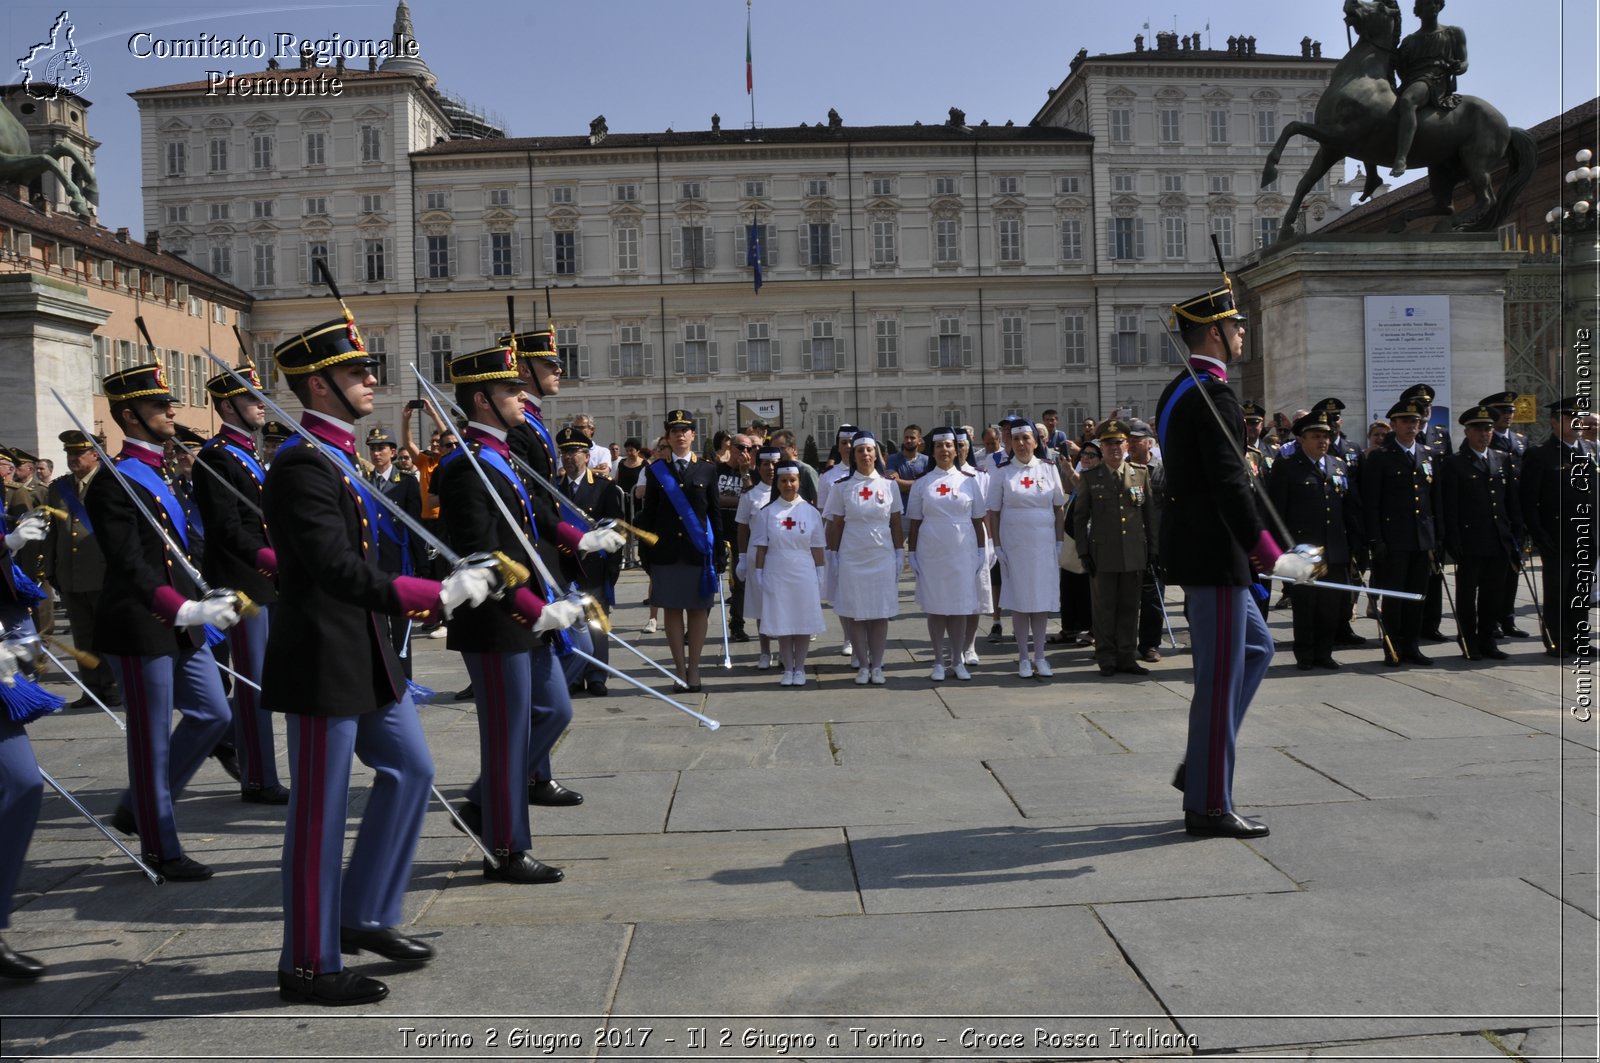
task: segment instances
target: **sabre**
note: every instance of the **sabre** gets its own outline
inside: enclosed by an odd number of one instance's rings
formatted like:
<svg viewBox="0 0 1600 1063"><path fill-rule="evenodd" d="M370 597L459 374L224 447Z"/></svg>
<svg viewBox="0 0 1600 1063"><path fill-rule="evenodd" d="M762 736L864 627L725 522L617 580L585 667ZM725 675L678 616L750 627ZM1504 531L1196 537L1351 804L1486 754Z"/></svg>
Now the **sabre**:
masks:
<svg viewBox="0 0 1600 1063"><path fill-rule="evenodd" d="M122 731L126 732L126 725L109 706L85 684L77 674L68 669L62 661L51 652L48 646L46 637L39 636L39 650L53 662L101 709L105 712Z"/></svg>
<svg viewBox="0 0 1600 1063"><path fill-rule="evenodd" d="M1464 632L1461 629L1460 621L1452 594L1449 589L1449 581L1444 572L1442 564L1434 551L1430 551L1429 556L1434 574L1438 576L1452 615L1457 627L1457 643L1464 659L1470 661L1478 659L1468 648Z"/></svg>
<svg viewBox="0 0 1600 1063"><path fill-rule="evenodd" d="M154 870L119 839L66 788L41 766L37 768L41 777L131 860L136 864L153 885L162 885L165 881L163 876Z"/></svg>
<svg viewBox="0 0 1600 1063"><path fill-rule="evenodd" d="M1373 615L1380 638L1385 648L1385 663L1391 665L1399 665L1400 657L1388 633L1382 616L1383 610L1378 608L1372 602L1373 606ZM1369 587L1360 587L1370 595L1374 594ZM1359 572L1355 578L1359 581ZM1358 582L1357 587L1361 586Z"/></svg>
<svg viewBox="0 0 1600 1063"><path fill-rule="evenodd" d="M608 630L606 633L608 637L668 678L681 685L687 685L686 681L682 679L674 673L649 657L614 633Z"/></svg>
<svg viewBox="0 0 1600 1063"><path fill-rule="evenodd" d="M722 631L722 638L724 653L722 664L723 669L732 669L732 664L729 649L729 637L727 611L723 588L723 575L719 570L716 574L717 578L717 590Z"/></svg>
<svg viewBox="0 0 1600 1063"><path fill-rule="evenodd" d="M710 730L715 731L721 727L720 722L690 708L678 701L662 693L608 664L574 647L572 652L582 659L658 699L663 701L700 721Z"/></svg>
<svg viewBox="0 0 1600 1063"><path fill-rule="evenodd" d="M1367 594L1378 597L1393 597L1401 600L1419 602L1423 600L1424 595L1412 592L1380 589L1318 579L1314 579L1298 584L1302 586L1310 586L1339 591ZM1259 578L1274 580L1290 584L1298 583L1293 578L1264 572Z"/></svg>
<svg viewBox="0 0 1600 1063"><path fill-rule="evenodd" d="M1152 573L1152 578L1158 590L1158 600L1165 628L1172 647L1175 651L1179 648L1172 630L1165 600L1165 588L1159 577Z"/></svg>
<svg viewBox="0 0 1600 1063"><path fill-rule="evenodd" d="M1531 557L1529 563L1522 565L1521 570L1530 591L1535 607L1542 640L1547 652L1554 651L1559 648L1550 634L1546 624L1535 581L1531 571Z"/></svg>

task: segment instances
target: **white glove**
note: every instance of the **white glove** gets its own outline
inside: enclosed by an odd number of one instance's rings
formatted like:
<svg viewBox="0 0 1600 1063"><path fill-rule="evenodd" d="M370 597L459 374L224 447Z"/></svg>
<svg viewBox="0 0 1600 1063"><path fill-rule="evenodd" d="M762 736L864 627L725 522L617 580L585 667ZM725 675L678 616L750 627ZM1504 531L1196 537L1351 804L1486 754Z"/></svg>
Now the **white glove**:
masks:
<svg viewBox="0 0 1600 1063"><path fill-rule="evenodd" d="M826 568L823 566L816 566L815 570L818 584L819 594L819 600L825 594L826 588Z"/></svg>
<svg viewBox="0 0 1600 1063"><path fill-rule="evenodd" d="M919 579L922 577L922 571L918 554L913 550L909 555L909 564L914 575Z"/></svg>
<svg viewBox="0 0 1600 1063"><path fill-rule="evenodd" d="M611 528L596 528L584 533L578 543L578 550L581 555L587 555L601 551L614 554L619 552L626 543L626 537L621 533Z"/></svg>
<svg viewBox="0 0 1600 1063"><path fill-rule="evenodd" d="M533 626L533 632L543 633L567 628L583 620L586 615L582 604L564 599L548 603Z"/></svg>
<svg viewBox="0 0 1600 1063"><path fill-rule="evenodd" d="M495 574L488 568L457 568L448 574L441 584L439 597L446 620L462 605L479 606L490 597L494 588Z"/></svg>
<svg viewBox="0 0 1600 1063"><path fill-rule="evenodd" d="M1311 582L1316 575L1319 566L1317 556L1309 552L1315 548L1296 546L1292 551L1282 554L1274 565L1273 575L1291 580L1297 584L1306 584Z"/></svg>
<svg viewBox="0 0 1600 1063"><path fill-rule="evenodd" d="M1001 570L1003 577L1008 571L1008 563L1006 554L1003 548L997 546L994 551L995 560Z"/></svg>
<svg viewBox="0 0 1600 1063"><path fill-rule="evenodd" d="M31 511L21 518L14 529L5 536L6 546L13 552L20 550L26 543L43 540L47 537L49 529L48 517L41 512Z"/></svg>
<svg viewBox="0 0 1600 1063"><path fill-rule="evenodd" d="M904 551L901 549L894 549L894 572L897 579L905 566Z"/></svg>
<svg viewBox="0 0 1600 1063"><path fill-rule="evenodd" d="M208 625L224 631L238 622L240 618L239 600L231 594L223 594L195 601L186 601L178 610L174 622L176 627L192 627Z"/></svg>
<svg viewBox="0 0 1600 1063"><path fill-rule="evenodd" d="M749 578L747 574L748 570L748 552L741 553L735 567L735 577L740 580L748 582Z"/></svg>
<svg viewBox="0 0 1600 1063"><path fill-rule="evenodd" d="M757 594L760 594L764 583L764 568L753 568L748 570L747 576L744 578L747 586L755 590Z"/></svg>
<svg viewBox="0 0 1600 1063"><path fill-rule="evenodd" d="M9 687L15 685L15 678L20 670L21 666L31 659L25 648L15 643L0 643L0 684Z"/></svg>

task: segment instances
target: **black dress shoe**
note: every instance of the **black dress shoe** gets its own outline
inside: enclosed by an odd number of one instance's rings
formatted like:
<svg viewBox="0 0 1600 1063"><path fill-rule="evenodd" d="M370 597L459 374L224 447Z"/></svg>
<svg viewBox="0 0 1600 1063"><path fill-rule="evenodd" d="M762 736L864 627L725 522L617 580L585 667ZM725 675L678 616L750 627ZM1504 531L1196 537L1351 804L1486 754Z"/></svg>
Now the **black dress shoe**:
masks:
<svg viewBox="0 0 1600 1063"><path fill-rule="evenodd" d="M1330 656L1317 658L1313 663L1318 667L1329 670L1338 670L1341 666L1339 662Z"/></svg>
<svg viewBox="0 0 1600 1063"><path fill-rule="evenodd" d="M730 632L730 640L734 642L744 643L750 641L750 636L742 629L735 629Z"/></svg>
<svg viewBox="0 0 1600 1063"><path fill-rule="evenodd" d="M595 697L604 697L608 696L608 690L604 681L596 679L587 681L586 688L589 695Z"/></svg>
<svg viewBox="0 0 1600 1063"><path fill-rule="evenodd" d="M1482 650L1483 657L1495 660L1507 660L1511 656L1497 647L1487 647Z"/></svg>
<svg viewBox="0 0 1600 1063"><path fill-rule="evenodd" d="M388 987L382 981L347 970L301 978L290 972L278 972L279 999L293 1003L301 1003L332 1007L359 1005L380 1001L388 995Z"/></svg>
<svg viewBox="0 0 1600 1063"><path fill-rule="evenodd" d="M701 692L703 688L701 683L693 683L687 685L686 692L691 693L697 693Z"/></svg>
<svg viewBox="0 0 1600 1063"><path fill-rule="evenodd" d="M560 869L539 861L526 851L521 851L503 859L500 868L493 867L486 859L483 863L483 874L486 879L521 884L548 884L562 881L565 873Z"/></svg>
<svg viewBox="0 0 1600 1063"><path fill-rule="evenodd" d="M528 791L528 803L532 805L558 807L579 805L585 800L581 794L566 788L554 780L530 781Z"/></svg>
<svg viewBox="0 0 1600 1063"><path fill-rule="evenodd" d="M1446 642L1450 640L1438 629L1422 632L1420 637L1424 640L1437 643Z"/></svg>
<svg viewBox="0 0 1600 1063"><path fill-rule="evenodd" d="M0 940L0 978L23 980L35 980L46 972L45 965L31 957L18 953L2 940Z"/></svg>
<svg viewBox="0 0 1600 1063"><path fill-rule="evenodd" d="M1231 811L1212 813L1200 813L1185 810L1185 833L1198 837L1226 837L1252 839L1264 837L1271 833L1266 825L1240 816Z"/></svg>
<svg viewBox="0 0 1600 1063"><path fill-rule="evenodd" d="M468 701L474 699L474 687L470 684L461 690L457 691L452 695L452 699L458 701Z"/></svg>
<svg viewBox="0 0 1600 1063"><path fill-rule="evenodd" d="M1335 638L1334 643L1336 647L1353 647L1365 645L1368 641L1367 638L1349 631L1338 634Z"/></svg>
<svg viewBox="0 0 1600 1063"><path fill-rule="evenodd" d="M212 751L211 756L216 759L225 772L236 782L240 781L242 777L237 751L233 746L219 746Z"/></svg>
<svg viewBox="0 0 1600 1063"><path fill-rule="evenodd" d="M122 707L124 703L120 691L113 690L100 695L101 699L107 707L117 708Z"/></svg>
<svg viewBox="0 0 1600 1063"><path fill-rule="evenodd" d="M85 693L66 707L72 709L98 708L98 704L89 694Z"/></svg>
<svg viewBox="0 0 1600 1063"><path fill-rule="evenodd" d="M425 964L435 956L435 950L425 942L402 934L394 928L361 929L340 927L340 949L343 954L356 954L362 951L372 952L392 962L416 966Z"/></svg>
<svg viewBox="0 0 1600 1063"><path fill-rule="evenodd" d="M1310 661L1297 661L1295 664L1296 669L1302 671L1310 671L1314 666Z"/></svg>
<svg viewBox="0 0 1600 1063"><path fill-rule="evenodd" d="M154 869L164 878L174 881L203 881L213 877L213 869L187 856L180 857L154 863Z"/></svg>
<svg viewBox="0 0 1600 1063"><path fill-rule="evenodd" d="M460 819L473 834L481 837L483 830L482 810L480 805L470 801L464 801L455 809ZM459 831L462 827L453 816L449 822Z"/></svg>
<svg viewBox="0 0 1600 1063"><path fill-rule="evenodd" d="M1138 675L1147 675L1151 674L1150 669L1136 663L1117 667L1116 671L1120 673Z"/></svg>
<svg viewBox="0 0 1600 1063"><path fill-rule="evenodd" d="M1099 675L1108 677L1115 675L1118 669L1113 665L1107 664L1099 665Z"/></svg>
<svg viewBox="0 0 1600 1063"><path fill-rule="evenodd" d="M135 818L131 810L125 806L119 806L114 810L109 822L117 830L127 836L132 836L136 834L137 830Z"/></svg>
<svg viewBox="0 0 1600 1063"><path fill-rule="evenodd" d="M1186 788L1186 762L1180 762L1176 769L1172 779L1172 786L1182 793Z"/></svg>
<svg viewBox="0 0 1600 1063"><path fill-rule="evenodd" d="M1530 633L1519 628L1514 625L1506 625L1502 624L1500 628L1501 634L1505 637L1510 637L1523 638L1530 637Z"/></svg>
<svg viewBox="0 0 1600 1063"><path fill-rule="evenodd" d="M578 697L583 695L585 691L583 682L568 684L568 689L569 697Z"/></svg>
<svg viewBox="0 0 1600 1063"><path fill-rule="evenodd" d="M1412 650L1402 653L1401 657L1403 661L1426 667L1431 667L1434 663L1432 659L1421 653L1420 650Z"/></svg>
<svg viewBox="0 0 1600 1063"><path fill-rule="evenodd" d="M290 791L278 783L267 786L246 786L241 789L241 802L269 805L286 805L289 801Z"/></svg>

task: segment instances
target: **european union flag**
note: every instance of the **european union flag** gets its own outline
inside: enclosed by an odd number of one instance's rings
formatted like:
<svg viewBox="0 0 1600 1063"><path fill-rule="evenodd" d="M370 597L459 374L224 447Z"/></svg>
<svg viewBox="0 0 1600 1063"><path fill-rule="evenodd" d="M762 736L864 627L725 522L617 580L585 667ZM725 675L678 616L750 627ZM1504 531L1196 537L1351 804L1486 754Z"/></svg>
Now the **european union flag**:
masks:
<svg viewBox="0 0 1600 1063"><path fill-rule="evenodd" d="M764 233L764 226L752 224L747 228L747 253L746 264L753 269L754 289L758 294L763 284L762 263L764 256L762 240Z"/></svg>

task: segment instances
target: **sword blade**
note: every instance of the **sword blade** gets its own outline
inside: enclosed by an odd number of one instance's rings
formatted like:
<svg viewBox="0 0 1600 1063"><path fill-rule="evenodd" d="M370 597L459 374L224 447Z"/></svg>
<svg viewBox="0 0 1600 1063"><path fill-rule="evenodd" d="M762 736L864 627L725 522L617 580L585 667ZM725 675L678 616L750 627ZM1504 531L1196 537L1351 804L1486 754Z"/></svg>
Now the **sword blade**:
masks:
<svg viewBox="0 0 1600 1063"><path fill-rule="evenodd" d="M1379 597L1390 597L1407 601L1421 602L1425 596L1417 593L1361 586L1315 579L1301 585L1311 586L1324 589L1368 594ZM1297 583L1294 579L1273 574L1264 574L1259 578L1275 580L1290 584Z"/></svg>
<svg viewBox="0 0 1600 1063"><path fill-rule="evenodd" d="M582 651L575 648L571 651L580 658L660 700L699 720L710 730L714 731L720 728L720 722L702 714L667 696L613 667Z"/></svg>
<svg viewBox="0 0 1600 1063"><path fill-rule="evenodd" d="M122 842L65 787L40 765L38 770L41 777L131 860L132 860L154 885L162 885L165 879Z"/></svg>

